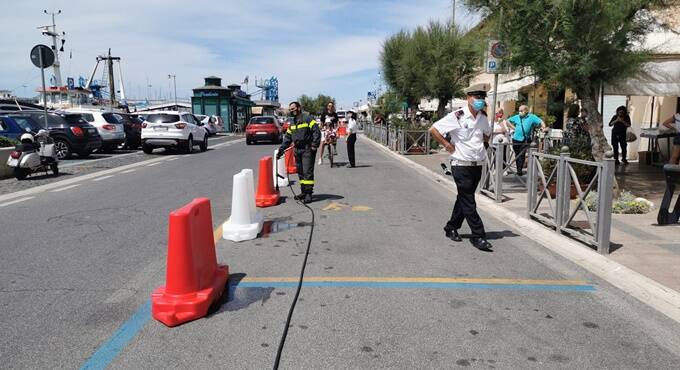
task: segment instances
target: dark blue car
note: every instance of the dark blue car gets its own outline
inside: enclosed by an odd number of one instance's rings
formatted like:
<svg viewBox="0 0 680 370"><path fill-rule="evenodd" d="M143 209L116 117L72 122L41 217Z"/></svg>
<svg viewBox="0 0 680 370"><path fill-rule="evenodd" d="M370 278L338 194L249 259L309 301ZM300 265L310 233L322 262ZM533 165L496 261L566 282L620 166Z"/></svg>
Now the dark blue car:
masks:
<svg viewBox="0 0 680 370"><path fill-rule="evenodd" d="M28 117L20 117L0 116L0 135L18 141L23 134L29 132L37 133L42 127L32 119Z"/></svg>

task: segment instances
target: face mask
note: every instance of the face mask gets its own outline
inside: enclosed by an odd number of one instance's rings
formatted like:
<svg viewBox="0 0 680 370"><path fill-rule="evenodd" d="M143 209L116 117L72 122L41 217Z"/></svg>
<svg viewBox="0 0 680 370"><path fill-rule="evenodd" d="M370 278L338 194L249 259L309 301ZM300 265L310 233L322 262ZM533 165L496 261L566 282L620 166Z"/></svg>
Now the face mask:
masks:
<svg viewBox="0 0 680 370"><path fill-rule="evenodd" d="M486 104L485 100L481 99L474 99L473 104L472 102L472 107L475 111L479 111L483 109L486 105Z"/></svg>
<svg viewBox="0 0 680 370"><path fill-rule="evenodd" d="M526 117L528 113L526 112L521 112L518 114L522 117Z"/></svg>

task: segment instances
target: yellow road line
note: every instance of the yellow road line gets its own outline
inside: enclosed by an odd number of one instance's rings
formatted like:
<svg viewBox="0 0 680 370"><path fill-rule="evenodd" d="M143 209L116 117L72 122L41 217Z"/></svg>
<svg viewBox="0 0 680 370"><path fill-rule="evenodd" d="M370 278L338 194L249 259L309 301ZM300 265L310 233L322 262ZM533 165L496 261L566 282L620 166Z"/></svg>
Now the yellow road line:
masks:
<svg viewBox="0 0 680 370"><path fill-rule="evenodd" d="M305 281L310 282L392 282L397 283L401 282L418 283L463 283L478 284L517 285L590 285L590 282L581 280L569 280L517 279L489 278L454 278L432 277L305 277ZM245 277L240 281L247 282L298 282L298 277Z"/></svg>

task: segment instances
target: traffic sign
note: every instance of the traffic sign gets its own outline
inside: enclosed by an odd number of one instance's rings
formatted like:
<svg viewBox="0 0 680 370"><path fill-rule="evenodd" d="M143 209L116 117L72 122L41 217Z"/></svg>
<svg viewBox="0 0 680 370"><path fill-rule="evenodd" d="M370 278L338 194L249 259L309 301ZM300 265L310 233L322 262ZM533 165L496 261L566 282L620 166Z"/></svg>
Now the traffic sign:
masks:
<svg viewBox="0 0 680 370"><path fill-rule="evenodd" d="M49 47L45 45L40 44L33 47L30 53L30 57L32 62L36 67L41 68L47 68L53 65L55 58L54 52Z"/></svg>
<svg viewBox="0 0 680 370"><path fill-rule="evenodd" d="M507 51L506 47L503 43L498 40L490 40L488 44L488 51L485 60L485 72L493 74L505 73L509 72L502 66L502 58L507 55Z"/></svg>

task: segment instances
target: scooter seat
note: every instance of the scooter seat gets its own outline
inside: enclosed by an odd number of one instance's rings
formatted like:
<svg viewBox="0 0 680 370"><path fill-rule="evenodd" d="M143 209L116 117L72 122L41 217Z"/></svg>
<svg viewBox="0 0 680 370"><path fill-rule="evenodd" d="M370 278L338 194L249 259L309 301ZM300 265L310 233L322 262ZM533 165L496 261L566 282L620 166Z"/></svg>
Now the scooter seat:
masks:
<svg viewBox="0 0 680 370"><path fill-rule="evenodd" d="M18 151L22 152L35 151L39 149L39 146L35 145L37 144L30 143L21 143L23 144L18 144L15 146L15 150Z"/></svg>

